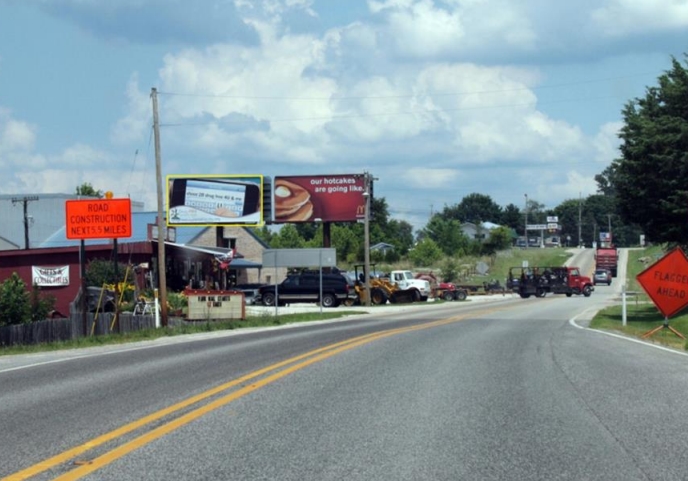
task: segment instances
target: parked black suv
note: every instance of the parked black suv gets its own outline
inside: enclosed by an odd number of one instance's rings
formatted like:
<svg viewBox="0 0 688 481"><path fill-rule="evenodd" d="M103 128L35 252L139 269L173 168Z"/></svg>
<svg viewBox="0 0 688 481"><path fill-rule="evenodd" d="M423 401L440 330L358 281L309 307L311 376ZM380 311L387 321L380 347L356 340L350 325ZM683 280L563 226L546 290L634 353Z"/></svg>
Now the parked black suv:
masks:
<svg viewBox="0 0 688 481"><path fill-rule="evenodd" d="M342 274L322 273L322 301L320 300L321 284L320 273L309 273L289 274L283 282L278 285L266 285L259 288L256 298L256 303L261 303L266 306L274 306L278 300L280 306L289 303L322 302L322 307L335 307L349 299L353 301L356 297L356 293L352 284Z"/></svg>

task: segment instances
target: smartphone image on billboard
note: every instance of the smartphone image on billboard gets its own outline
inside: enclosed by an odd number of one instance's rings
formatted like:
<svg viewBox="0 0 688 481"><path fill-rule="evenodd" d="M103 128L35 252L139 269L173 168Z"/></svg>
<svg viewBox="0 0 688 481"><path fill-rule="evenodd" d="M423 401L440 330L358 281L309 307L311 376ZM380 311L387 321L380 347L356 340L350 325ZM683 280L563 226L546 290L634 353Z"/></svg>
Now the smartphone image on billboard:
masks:
<svg viewBox="0 0 688 481"><path fill-rule="evenodd" d="M195 177L191 178L171 178L168 182L168 225L179 225L248 224L254 225L261 223L261 199L260 178L250 178L254 180L221 177Z"/></svg>

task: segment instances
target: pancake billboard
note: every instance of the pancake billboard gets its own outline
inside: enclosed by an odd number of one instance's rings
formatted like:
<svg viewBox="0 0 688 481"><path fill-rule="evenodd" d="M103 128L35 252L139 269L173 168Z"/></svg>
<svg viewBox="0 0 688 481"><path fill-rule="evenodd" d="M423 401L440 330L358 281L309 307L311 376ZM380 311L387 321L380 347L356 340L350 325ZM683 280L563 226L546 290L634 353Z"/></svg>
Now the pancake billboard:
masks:
<svg viewBox="0 0 688 481"><path fill-rule="evenodd" d="M167 180L167 226L259 226L263 225L262 201L263 197L263 175L168 175Z"/></svg>
<svg viewBox="0 0 688 481"><path fill-rule="evenodd" d="M352 222L364 219L365 215L365 180L363 174L343 174L339 175L295 176L274 177L273 196L274 223L289 223L312 222L318 219L324 222Z"/></svg>

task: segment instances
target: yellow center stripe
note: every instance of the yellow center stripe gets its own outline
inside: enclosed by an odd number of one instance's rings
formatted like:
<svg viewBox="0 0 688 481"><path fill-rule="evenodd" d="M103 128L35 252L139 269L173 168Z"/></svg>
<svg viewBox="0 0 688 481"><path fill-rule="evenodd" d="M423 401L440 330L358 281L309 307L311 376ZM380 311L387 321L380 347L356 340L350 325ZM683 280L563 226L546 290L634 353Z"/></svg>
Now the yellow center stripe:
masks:
<svg viewBox="0 0 688 481"><path fill-rule="evenodd" d="M164 417L200 402L222 392L286 366L290 366L192 411L154 429L110 451L87 463L79 463L79 467L55 479L62 481L78 479L171 432L210 412L303 368L346 351L382 338L410 331L440 326L465 319L467 314L424 324L421 324L364 335L316 349L255 371L180 402L111 431L4 478L0 481L15 481L24 480L69 461L92 449L130 433ZM484 315L501 309L482 310L479 314Z"/></svg>

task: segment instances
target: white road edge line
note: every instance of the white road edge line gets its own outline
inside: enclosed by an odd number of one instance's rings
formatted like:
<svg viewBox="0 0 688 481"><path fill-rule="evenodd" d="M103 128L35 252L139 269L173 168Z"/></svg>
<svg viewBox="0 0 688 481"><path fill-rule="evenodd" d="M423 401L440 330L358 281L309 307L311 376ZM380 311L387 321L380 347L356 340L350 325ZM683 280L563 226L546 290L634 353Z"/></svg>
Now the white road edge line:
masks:
<svg viewBox="0 0 688 481"><path fill-rule="evenodd" d="M606 331L588 328L577 324L576 319L587 313L590 309L589 309L569 319L569 324L579 329L597 333L636 343L668 352L679 355L688 357L688 353L678 351L674 349L668 348L651 343Z"/></svg>

